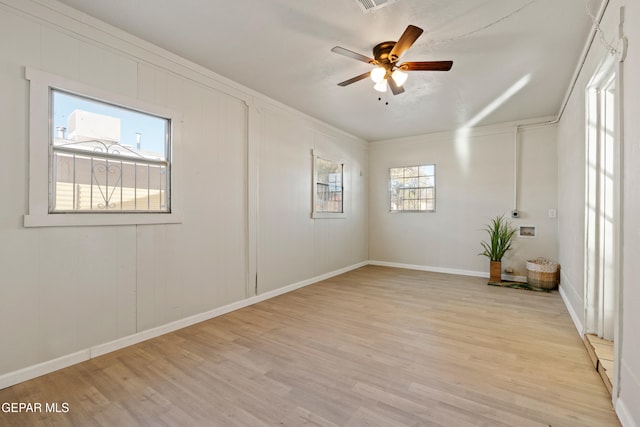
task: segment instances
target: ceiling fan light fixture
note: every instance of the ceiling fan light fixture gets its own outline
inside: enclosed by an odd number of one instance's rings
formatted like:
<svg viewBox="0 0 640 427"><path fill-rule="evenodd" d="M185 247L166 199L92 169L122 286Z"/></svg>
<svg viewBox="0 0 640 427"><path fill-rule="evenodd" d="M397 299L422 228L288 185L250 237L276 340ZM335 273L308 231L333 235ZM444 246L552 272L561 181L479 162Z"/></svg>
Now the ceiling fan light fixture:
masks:
<svg viewBox="0 0 640 427"><path fill-rule="evenodd" d="M384 79L378 82L374 85L374 89L379 92L386 92L387 90L387 83L386 79Z"/></svg>
<svg viewBox="0 0 640 427"><path fill-rule="evenodd" d="M384 41L375 45L373 49L373 57L369 57L339 46L332 47L331 52L372 65L373 69L341 82L337 86L344 87L370 77L375 84L374 89L380 92L385 92L389 90L395 95L399 95L405 92L403 86L406 82L408 76L405 72L412 71L449 71L452 67L454 61L415 61L396 64L397 60L413 45L423 32L421 28L409 24L397 41ZM390 3L398 0L356 0L364 3L383 1Z"/></svg>
<svg viewBox="0 0 640 427"><path fill-rule="evenodd" d="M408 75L408 74L404 72L399 69L396 69L392 74L391 76L397 86L401 86L406 82Z"/></svg>
<svg viewBox="0 0 640 427"><path fill-rule="evenodd" d="M386 75L386 69L378 66L378 67L373 68L370 74L371 80L376 83L378 83L384 80Z"/></svg>

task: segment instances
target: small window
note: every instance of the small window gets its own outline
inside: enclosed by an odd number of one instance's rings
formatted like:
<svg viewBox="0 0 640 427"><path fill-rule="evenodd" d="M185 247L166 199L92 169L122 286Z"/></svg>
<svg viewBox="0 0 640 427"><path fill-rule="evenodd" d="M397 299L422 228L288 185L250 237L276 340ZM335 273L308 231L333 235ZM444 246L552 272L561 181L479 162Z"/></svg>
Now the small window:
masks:
<svg viewBox="0 0 640 427"><path fill-rule="evenodd" d="M329 159L314 153L314 160L313 203L314 209L312 217L316 218L337 218L344 217L344 163L339 161Z"/></svg>
<svg viewBox="0 0 640 427"><path fill-rule="evenodd" d="M30 84L29 125L29 211L24 217L24 227L125 225L181 223L182 219L179 194L181 121L179 112L118 93L110 92L56 75L27 67L25 75Z"/></svg>
<svg viewBox="0 0 640 427"><path fill-rule="evenodd" d="M50 94L52 100L50 173L51 181L49 213L88 212L170 212L170 165L169 161L170 135L170 120L53 89Z"/></svg>
<svg viewBox="0 0 640 427"><path fill-rule="evenodd" d="M418 166L395 167L389 169L390 212L435 212L435 165L420 165Z"/></svg>

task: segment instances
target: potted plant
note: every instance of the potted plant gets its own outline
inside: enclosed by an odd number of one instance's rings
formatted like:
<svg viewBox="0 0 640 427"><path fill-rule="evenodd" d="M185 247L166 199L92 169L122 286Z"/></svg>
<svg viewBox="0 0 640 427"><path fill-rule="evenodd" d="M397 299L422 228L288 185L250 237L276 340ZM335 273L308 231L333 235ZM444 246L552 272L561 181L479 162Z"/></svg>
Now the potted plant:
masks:
<svg viewBox="0 0 640 427"><path fill-rule="evenodd" d="M492 219L485 229L489 235L489 242L484 241L480 242L484 250L478 255L484 255L490 259L490 282L501 282L501 261L506 252L511 248L512 240L516 230L502 215Z"/></svg>

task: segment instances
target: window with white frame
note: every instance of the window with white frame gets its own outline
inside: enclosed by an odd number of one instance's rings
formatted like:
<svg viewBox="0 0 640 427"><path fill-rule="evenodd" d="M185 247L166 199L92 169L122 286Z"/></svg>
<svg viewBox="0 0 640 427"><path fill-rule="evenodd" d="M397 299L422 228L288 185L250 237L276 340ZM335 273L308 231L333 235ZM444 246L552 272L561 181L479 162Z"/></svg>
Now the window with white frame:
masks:
<svg viewBox="0 0 640 427"><path fill-rule="evenodd" d="M84 212L170 212L170 134L171 120L57 90L51 89L52 106L50 121L52 128L50 163L51 183L49 213Z"/></svg>
<svg viewBox="0 0 640 427"><path fill-rule="evenodd" d="M174 158L176 146L174 139L174 112L130 98L100 90L34 69L27 69L27 78L30 82L31 95L30 120L30 179L29 214L25 216L25 226L94 225L165 223L181 222L176 210Z"/></svg>
<svg viewBox="0 0 640 427"><path fill-rule="evenodd" d="M426 165L395 167L389 169L390 212L435 212L435 165L430 165Z"/></svg>
<svg viewBox="0 0 640 427"><path fill-rule="evenodd" d="M345 166L343 162L329 159L314 152L313 208L313 218L337 218L344 217L345 212L344 207L344 172Z"/></svg>

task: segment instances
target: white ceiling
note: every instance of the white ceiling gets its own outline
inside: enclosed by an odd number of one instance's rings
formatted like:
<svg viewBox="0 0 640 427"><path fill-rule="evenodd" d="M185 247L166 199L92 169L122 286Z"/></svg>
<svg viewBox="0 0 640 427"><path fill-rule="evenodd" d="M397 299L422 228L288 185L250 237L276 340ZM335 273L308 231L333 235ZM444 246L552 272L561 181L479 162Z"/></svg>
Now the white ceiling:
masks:
<svg viewBox="0 0 640 427"><path fill-rule="evenodd" d="M449 130L471 125L486 125L557 114L592 26L583 0L400 0L373 12L364 13L355 0L108 0L61 0L66 4L177 54L296 109L370 141ZM330 52L336 44L370 57L372 47L382 41L398 39L409 23L426 30L400 61L454 60L453 69L448 72L411 72L402 95L378 94L369 78L345 87L338 87L337 83L370 70L370 65ZM587 0L594 15L601 0Z"/></svg>

